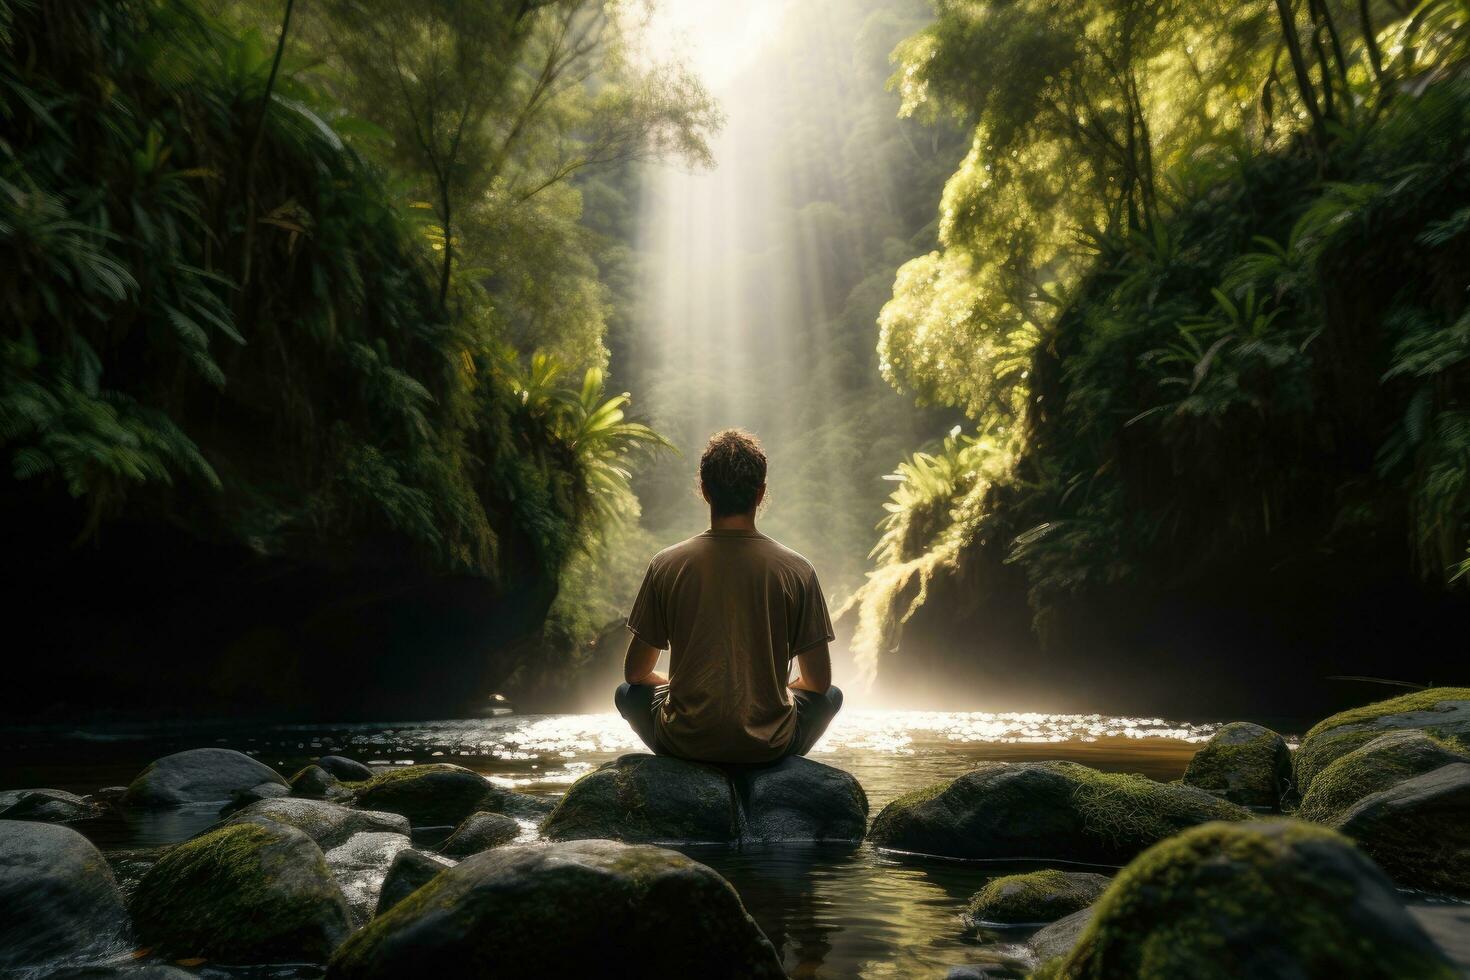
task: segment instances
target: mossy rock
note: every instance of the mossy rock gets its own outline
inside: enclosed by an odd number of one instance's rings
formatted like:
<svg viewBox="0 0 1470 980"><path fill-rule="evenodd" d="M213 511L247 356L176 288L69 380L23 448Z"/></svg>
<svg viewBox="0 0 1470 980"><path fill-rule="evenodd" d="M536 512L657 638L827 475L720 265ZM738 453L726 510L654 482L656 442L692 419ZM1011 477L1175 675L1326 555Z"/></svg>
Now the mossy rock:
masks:
<svg viewBox="0 0 1470 980"><path fill-rule="evenodd" d="M355 834L379 832L408 836L411 830L408 820L399 814L356 809L325 801L296 798L274 798L256 802L231 815L224 825L251 823L266 825L282 824L302 831L325 851L344 843Z"/></svg>
<svg viewBox="0 0 1470 980"><path fill-rule="evenodd" d="M1344 813L1334 826L1352 839L1398 882L1412 887L1470 898L1470 764L1460 762L1443 766L1363 798Z"/></svg>
<svg viewBox="0 0 1470 980"><path fill-rule="evenodd" d="M0 822L0 976L38 975L46 971L38 969L63 957L102 957L122 950L128 930L124 901L109 864L93 844L76 831L60 825L15 820Z"/></svg>
<svg viewBox="0 0 1470 980"><path fill-rule="evenodd" d="M734 791L725 773L715 766L666 757L638 754L624 756L577 780L541 827L543 835L552 840L604 839L635 843L685 842L728 843L738 839L739 828Z"/></svg>
<svg viewBox="0 0 1470 980"><path fill-rule="evenodd" d="M379 891L375 915L380 916L426 884L446 868L454 866L455 862L441 857L410 848L399 851L388 868Z"/></svg>
<svg viewBox="0 0 1470 980"><path fill-rule="evenodd" d="M966 907L965 917L971 925L997 924L1006 925L1049 923L1090 906L1108 887L1109 879L1102 874L1045 870L994 878L972 897Z"/></svg>
<svg viewBox="0 0 1470 980"><path fill-rule="evenodd" d="M1450 980L1459 973L1401 904L1390 880L1344 837L1330 830L1300 821L1276 819L1236 823L1214 823L1191 829L1148 850L1123 870L1093 908L1092 920L1069 955L1043 965L1034 976L1076 978L1190 978L1194 980L1298 980L1309 977L1350 977L1367 980L1413 977L1422 980Z"/></svg>
<svg viewBox="0 0 1470 980"><path fill-rule="evenodd" d="M347 798L352 795L352 791L342 785L338 779L320 766L310 765L298 771L289 781L291 796L312 799L336 799Z"/></svg>
<svg viewBox="0 0 1470 980"><path fill-rule="evenodd" d="M1277 732L1249 722L1233 722L1224 726L1191 758L1182 780L1184 784L1200 788L1240 805L1260 809L1279 810L1282 800L1290 788L1292 772L1291 753L1284 739Z"/></svg>
<svg viewBox="0 0 1470 980"><path fill-rule="evenodd" d="M182 751L153 761L132 782L122 800L124 805L148 808L162 808L202 802L228 802L238 793L265 783L286 785L286 781L272 768L238 751L214 747Z"/></svg>
<svg viewBox="0 0 1470 980"><path fill-rule="evenodd" d="M1308 732L1294 756L1296 790L1304 796L1308 793L1316 776L1335 760L1391 731L1409 729L1420 730L1443 739L1459 740L1470 748L1470 688L1432 688L1341 712L1321 721Z"/></svg>
<svg viewBox="0 0 1470 980"><path fill-rule="evenodd" d="M72 793L54 789L41 788L0 792L0 819L50 823L65 823L95 818L104 815L105 809L96 803Z"/></svg>
<svg viewBox="0 0 1470 980"><path fill-rule="evenodd" d="M369 782L357 784L354 802L365 809L401 814L415 826L455 826L472 813L485 809L481 804L491 792L491 786L483 776L466 768L449 764L427 764L392 769L375 775Z"/></svg>
<svg viewBox="0 0 1470 980"><path fill-rule="evenodd" d="M1248 810L1193 787L1159 783L1141 776L1105 773L1070 762L1003 763L987 762L961 777L898 798L887 805L874 822L868 837L874 845L894 850L966 859L1026 859L1122 864L1155 843L1183 829L1213 820L1243 820L1252 816Z"/></svg>
<svg viewBox="0 0 1470 980"><path fill-rule="evenodd" d="M341 891L331 875L320 848L306 834L289 826L243 823L224 826L172 848L141 878L132 902L134 924L141 942L167 958L201 957L225 964L323 963L349 931L348 910Z"/></svg>
<svg viewBox="0 0 1470 980"><path fill-rule="evenodd" d="M855 778L847 772L801 757L788 757L773 765L754 767L726 767L744 812L742 840L755 843L798 842L860 842L865 836L869 806L865 792Z"/></svg>
<svg viewBox="0 0 1470 980"><path fill-rule="evenodd" d="M1311 789L1302 799L1295 816L1325 824L1332 824L1340 820L1344 813L1362 798L1390 788L1400 782L1455 762L1470 762L1470 754L1459 743L1440 739L1417 730L1403 730L1381 735L1364 745L1334 760L1312 779Z"/></svg>
<svg viewBox="0 0 1470 980"><path fill-rule="evenodd" d="M441 873L390 908L345 943L329 963L328 980L370 980L435 976L483 976L487 977L636 975L652 977L783 978L778 954L742 906L733 888L713 870L675 851L589 839L546 846L514 846L482 852Z"/></svg>
<svg viewBox="0 0 1470 980"><path fill-rule="evenodd" d="M447 857L461 858L512 842L520 835L520 826L514 818L501 814L478 812L467 818L444 843L439 851Z"/></svg>

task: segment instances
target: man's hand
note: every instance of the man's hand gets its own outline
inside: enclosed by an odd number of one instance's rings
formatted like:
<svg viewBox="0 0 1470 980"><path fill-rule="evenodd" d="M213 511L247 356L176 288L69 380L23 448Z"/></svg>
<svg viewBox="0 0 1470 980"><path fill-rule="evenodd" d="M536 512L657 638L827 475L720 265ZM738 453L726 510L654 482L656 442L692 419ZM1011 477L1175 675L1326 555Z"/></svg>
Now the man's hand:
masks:
<svg viewBox="0 0 1470 980"><path fill-rule="evenodd" d="M655 670L661 651L634 635L631 639L625 657L624 674L626 683L656 686L668 684L668 678Z"/></svg>
<svg viewBox="0 0 1470 980"><path fill-rule="evenodd" d="M823 642L798 652L796 656L799 667L799 677L789 684L789 688L823 694L831 687L831 668L830 653L827 643Z"/></svg>

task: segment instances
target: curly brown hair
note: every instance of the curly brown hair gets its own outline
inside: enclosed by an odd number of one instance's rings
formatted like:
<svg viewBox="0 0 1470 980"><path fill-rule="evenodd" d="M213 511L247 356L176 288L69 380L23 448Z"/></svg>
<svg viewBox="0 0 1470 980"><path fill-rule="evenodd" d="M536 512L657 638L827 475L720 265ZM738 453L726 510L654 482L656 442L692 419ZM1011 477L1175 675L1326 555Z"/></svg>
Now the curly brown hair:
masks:
<svg viewBox="0 0 1470 980"><path fill-rule="evenodd" d="M767 458L757 436L739 429L724 429L711 436L700 458L699 471L701 488L716 517L754 512L761 489L766 482Z"/></svg>

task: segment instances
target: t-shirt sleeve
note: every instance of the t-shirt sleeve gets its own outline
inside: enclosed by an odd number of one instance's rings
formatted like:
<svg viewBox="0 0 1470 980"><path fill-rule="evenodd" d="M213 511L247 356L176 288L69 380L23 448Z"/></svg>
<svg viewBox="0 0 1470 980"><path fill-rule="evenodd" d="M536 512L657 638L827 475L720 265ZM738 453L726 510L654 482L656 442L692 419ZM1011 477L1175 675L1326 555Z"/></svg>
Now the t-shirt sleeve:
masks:
<svg viewBox="0 0 1470 980"><path fill-rule="evenodd" d="M627 620L627 627L635 636L656 649L668 649L669 643L665 607L659 586L656 563L650 563L635 599Z"/></svg>
<svg viewBox="0 0 1470 980"><path fill-rule="evenodd" d="M835 636L824 595L814 570L809 569L802 579L802 586L798 600L790 651L793 655L816 645L834 640Z"/></svg>

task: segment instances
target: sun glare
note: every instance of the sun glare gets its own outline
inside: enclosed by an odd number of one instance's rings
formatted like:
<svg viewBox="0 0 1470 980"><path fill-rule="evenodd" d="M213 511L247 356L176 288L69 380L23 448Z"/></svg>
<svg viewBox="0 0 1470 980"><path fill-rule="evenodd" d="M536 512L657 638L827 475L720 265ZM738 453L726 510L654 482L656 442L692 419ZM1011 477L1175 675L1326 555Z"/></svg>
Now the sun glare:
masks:
<svg viewBox="0 0 1470 980"><path fill-rule="evenodd" d="M656 8L650 23L647 38L650 55L658 60L685 59L714 92L728 85L753 56L779 29L789 0L743 0L735 4L723 0L666 0Z"/></svg>

